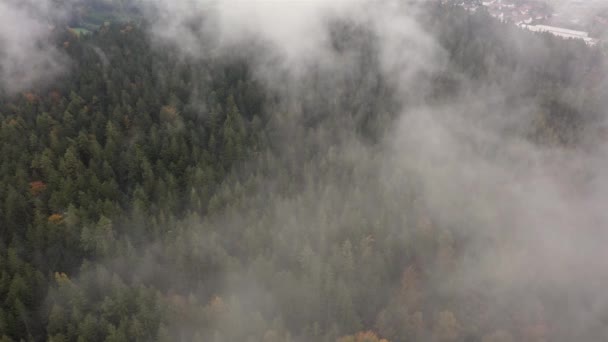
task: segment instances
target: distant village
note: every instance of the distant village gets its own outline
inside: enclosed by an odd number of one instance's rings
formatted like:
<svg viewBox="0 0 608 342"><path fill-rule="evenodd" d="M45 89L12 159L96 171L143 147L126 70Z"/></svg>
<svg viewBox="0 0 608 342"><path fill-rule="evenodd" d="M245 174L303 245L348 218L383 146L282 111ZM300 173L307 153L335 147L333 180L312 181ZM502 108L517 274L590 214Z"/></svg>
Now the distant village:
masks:
<svg viewBox="0 0 608 342"><path fill-rule="evenodd" d="M459 5L470 11L476 11L484 7L490 15L502 21L512 23L522 28L537 32L546 32L567 39L580 39L590 46L594 46L604 41L608 41L608 2L600 0L482 0L457 0Z"/></svg>

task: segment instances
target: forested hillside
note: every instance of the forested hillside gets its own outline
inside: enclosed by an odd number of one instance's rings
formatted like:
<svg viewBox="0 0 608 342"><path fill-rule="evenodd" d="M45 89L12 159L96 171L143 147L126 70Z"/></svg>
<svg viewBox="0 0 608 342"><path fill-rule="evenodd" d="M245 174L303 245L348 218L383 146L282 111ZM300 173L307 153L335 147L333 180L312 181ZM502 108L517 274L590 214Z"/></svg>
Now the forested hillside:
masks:
<svg viewBox="0 0 608 342"><path fill-rule="evenodd" d="M292 83L282 69L268 77L259 76L260 59L270 53L263 42L225 48L222 53L193 57L151 38L148 23L105 24L90 34L76 35L59 28L51 39L71 60L69 71L52 81L17 93L5 92L0 98L0 335L3 341L485 341L598 341L607 338L607 307L593 304L599 282L572 288L573 281L520 273L518 267L499 266L492 253L507 255L521 245L520 238L547 222L534 220L543 208L532 205L520 221L519 192L538 185L526 167L538 164L537 154L588 151L607 138L603 129L606 67L604 54L579 42L530 33L498 22L485 13L469 13L452 5L431 5L420 16L421 25L441 48L441 67L417 71L407 90L384 72L379 36L371 28L341 20L329 22L332 54L341 63L311 65ZM446 139L441 130L422 133L427 124L412 113L417 111L442 113L434 118L455 131ZM593 173L562 171L556 161L554 172L569 185L590 184ZM419 139L435 135L453 150L424 148ZM566 273L585 274L575 263L556 258ZM483 173L508 170L513 164L520 168L488 179ZM518 151L534 148L533 159L516 158ZM484 263L492 264L501 271L486 273ZM577 320L583 312L588 315L584 324Z"/></svg>

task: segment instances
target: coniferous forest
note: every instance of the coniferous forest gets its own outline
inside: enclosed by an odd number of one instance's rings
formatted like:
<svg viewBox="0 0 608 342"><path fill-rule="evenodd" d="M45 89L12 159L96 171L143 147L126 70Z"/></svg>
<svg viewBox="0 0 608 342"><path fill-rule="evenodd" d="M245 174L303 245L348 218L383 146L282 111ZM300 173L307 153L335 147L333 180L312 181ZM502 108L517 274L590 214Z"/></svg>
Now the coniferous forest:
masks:
<svg viewBox="0 0 608 342"><path fill-rule="evenodd" d="M606 58L602 47L526 31L493 18L483 11L468 12L456 5L432 3L417 8L416 26L427 39L412 40L417 34L405 33L397 55L385 45L398 39L365 21L326 20L326 50L303 62L282 63L263 39L223 46L217 53L185 53L181 47L151 35L153 22L141 19L108 21L87 34L56 27L49 39L69 61L67 69L52 80L14 91L0 91L0 341L367 341L478 341L483 342L600 341L608 339L608 306L603 287L608 274L601 252L605 240L604 177ZM218 46L212 34L195 40L204 52ZM205 33L205 28L189 22L193 34Z"/></svg>

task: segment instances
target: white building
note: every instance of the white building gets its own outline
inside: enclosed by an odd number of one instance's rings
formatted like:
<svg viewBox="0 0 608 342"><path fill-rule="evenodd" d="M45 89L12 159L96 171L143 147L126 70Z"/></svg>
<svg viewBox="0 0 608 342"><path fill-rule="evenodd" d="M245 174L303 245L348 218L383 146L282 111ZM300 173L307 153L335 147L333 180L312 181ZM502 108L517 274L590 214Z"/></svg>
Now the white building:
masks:
<svg viewBox="0 0 608 342"><path fill-rule="evenodd" d="M587 45L592 46L596 45L598 41L596 39L589 37L589 34L587 32L571 30L563 28L544 25L529 25L521 24L520 27L536 32L545 32L567 39L580 39L584 41Z"/></svg>

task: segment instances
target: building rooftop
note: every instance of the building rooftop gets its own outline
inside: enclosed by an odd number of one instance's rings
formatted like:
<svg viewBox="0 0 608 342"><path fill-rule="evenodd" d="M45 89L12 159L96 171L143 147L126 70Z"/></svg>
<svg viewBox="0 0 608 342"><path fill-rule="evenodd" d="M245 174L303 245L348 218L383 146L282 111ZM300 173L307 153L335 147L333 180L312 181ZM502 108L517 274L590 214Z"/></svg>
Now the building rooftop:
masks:
<svg viewBox="0 0 608 342"><path fill-rule="evenodd" d="M529 25L521 24L520 27L536 32L545 32L553 34L553 35L568 39L580 39L584 41L588 45L593 46L597 44L599 40L591 38L587 32L579 31L572 30L558 27L543 25Z"/></svg>

